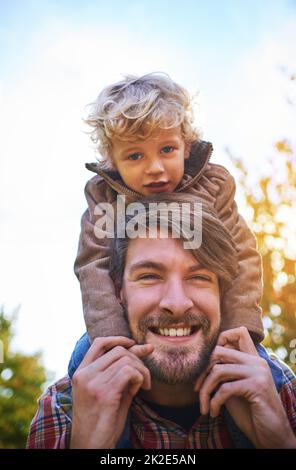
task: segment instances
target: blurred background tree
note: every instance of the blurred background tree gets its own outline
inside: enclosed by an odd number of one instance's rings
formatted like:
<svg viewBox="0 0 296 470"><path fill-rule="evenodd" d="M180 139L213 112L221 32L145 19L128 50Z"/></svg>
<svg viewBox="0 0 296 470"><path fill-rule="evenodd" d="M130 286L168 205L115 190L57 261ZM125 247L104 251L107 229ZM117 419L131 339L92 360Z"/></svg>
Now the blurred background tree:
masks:
<svg viewBox="0 0 296 470"><path fill-rule="evenodd" d="M14 336L13 329L13 325L17 316L17 311L9 318L1 308L0 313L0 448L24 448L26 444L27 436L30 423L37 409L37 398L41 395L46 379L46 372L41 363L41 354L27 355L20 353L11 351L11 342Z"/></svg>
<svg viewBox="0 0 296 470"><path fill-rule="evenodd" d="M275 143L274 155L270 164L272 171L269 175L257 177L257 182L249 183L248 172L242 160L228 153L238 172L238 185L242 190L246 205L250 213L250 224L256 236L263 263L263 275L264 285L263 298L261 303L263 310L263 319L266 335L264 345L272 350L296 371L296 154L291 145L286 139Z"/></svg>
<svg viewBox="0 0 296 470"><path fill-rule="evenodd" d="M263 318L266 336L263 344L275 353L289 365L296 372L296 149L289 140L284 139L276 142L274 146L274 153L268 162L265 174L250 182L249 173L242 159L234 156L227 150L231 160L238 172L238 186L242 191L243 197L250 215L249 222L256 236L263 263L263 279L264 285L262 302ZM296 74L281 66L283 75L291 82L293 96L287 96L286 101L290 106L296 107L296 97L295 92Z"/></svg>

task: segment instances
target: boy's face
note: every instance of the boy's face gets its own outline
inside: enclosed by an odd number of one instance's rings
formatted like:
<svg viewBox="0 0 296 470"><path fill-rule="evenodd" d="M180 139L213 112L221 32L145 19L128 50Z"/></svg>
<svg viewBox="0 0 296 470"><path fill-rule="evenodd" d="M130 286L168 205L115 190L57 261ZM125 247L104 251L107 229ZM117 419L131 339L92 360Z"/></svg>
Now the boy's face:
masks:
<svg viewBox="0 0 296 470"><path fill-rule="evenodd" d="M134 191L146 196L164 192L173 192L180 182L184 173L184 160L189 157L190 149L190 144L185 144L180 127L166 130L161 129L153 133L147 140L140 140L136 139L125 141L115 137L112 142L113 162L117 170L120 174L125 184Z"/></svg>

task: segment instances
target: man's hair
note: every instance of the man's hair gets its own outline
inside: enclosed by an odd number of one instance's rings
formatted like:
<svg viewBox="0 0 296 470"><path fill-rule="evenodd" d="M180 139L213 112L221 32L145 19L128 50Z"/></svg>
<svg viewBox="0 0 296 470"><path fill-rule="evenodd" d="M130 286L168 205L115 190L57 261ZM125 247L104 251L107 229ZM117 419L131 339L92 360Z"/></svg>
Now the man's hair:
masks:
<svg viewBox="0 0 296 470"><path fill-rule="evenodd" d="M158 129L170 129L180 126L181 133L186 143L191 143L199 137L199 133L193 123L193 115L192 102L189 94L186 89L176 83L166 73L150 73L140 77L128 75L122 80L103 89L94 103L90 103L91 109L85 122L94 129L90 132L92 141L97 145L97 149L103 158L101 164L106 167L112 167L112 139L116 137L122 140L129 140L134 138L145 139Z"/></svg>
<svg viewBox="0 0 296 470"><path fill-rule="evenodd" d="M237 254L231 235L215 213L213 209L200 200L190 194L182 193L171 193L167 194L159 194L154 197L139 200L143 206L143 212L148 225L149 212L151 209L151 203L160 202L166 203L170 208L170 212L165 212L166 221L162 220L163 214L159 211L154 211L159 228L163 222L167 223L169 238L175 230L174 221L177 217L176 212L180 213L183 204L190 208L190 218L182 220L182 229L180 232L180 241L188 241L192 235L192 230L194 218L200 216L194 204L199 202L202 206L202 241L199 248L190 248L191 252L203 267L215 273L218 277L221 297L230 286L237 273L238 267ZM110 275L115 285L116 292L118 296L122 285L127 251L129 242L128 235L124 238L119 238L115 237L112 241L110 264ZM125 215L125 228L133 216Z"/></svg>

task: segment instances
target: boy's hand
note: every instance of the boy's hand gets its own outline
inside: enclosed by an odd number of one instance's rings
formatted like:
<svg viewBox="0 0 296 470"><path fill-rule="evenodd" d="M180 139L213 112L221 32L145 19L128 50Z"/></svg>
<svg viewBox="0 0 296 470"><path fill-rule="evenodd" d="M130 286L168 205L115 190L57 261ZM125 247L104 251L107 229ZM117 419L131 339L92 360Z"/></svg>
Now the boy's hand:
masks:
<svg viewBox="0 0 296 470"><path fill-rule="evenodd" d="M270 369L266 361L259 356L246 328L242 327L226 331L221 334L216 347L212 355L210 364L203 379L203 383L198 383L201 413L206 414L210 412L212 417L217 417L224 404L234 420L243 433L250 439L257 448L296 448L296 439L292 430L281 401L276 389Z"/></svg>
<svg viewBox="0 0 296 470"><path fill-rule="evenodd" d="M153 346L148 344L144 345L136 345L134 340L123 337L107 337L95 339L72 379L73 395L73 413L71 439L70 448L94 448L98 449L115 447L123 431L129 408L133 398L138 392L141 387L148 390L151 386L150 372L144 365L140 358L149 355L153 350Z"/></svg>

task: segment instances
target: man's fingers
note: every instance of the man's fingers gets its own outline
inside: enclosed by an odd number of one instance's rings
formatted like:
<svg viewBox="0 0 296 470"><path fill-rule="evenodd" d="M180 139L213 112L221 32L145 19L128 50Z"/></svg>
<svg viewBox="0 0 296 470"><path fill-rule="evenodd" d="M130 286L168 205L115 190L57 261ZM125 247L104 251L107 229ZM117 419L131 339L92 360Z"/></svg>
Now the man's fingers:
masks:
<svg viewBox="0 0 296 470"><path fill-rule="evenodd" d="M114 363L123 357L127 356L132 358L136 361L142 362L140 358L150 353L152 347L146 347L146 345L137 345L132 347L139 349L134 349L130 348L128 349L122 346L115 346L114 348L107 352L102 356L97 359L89 365L87 369L90 376L95 373L104 371Z"/></svg>
<svg viewBox="0 0 296 470"><path fill-rule="evenodd" d="M225 331L220 334L217 342L217 346L223 347L226 349L231 349L240 351L251 355L258 356L258 354L253 342L248 331L246 327L239 327ZM219 348L215 349L211 357L211 362L207 368L197 380L195 384L194 388L197 392L201 388L206 378L215 364L222 362L221 350ZM227 357L231 358L231 362L235 363L238 362L244 362L244 358L242 356L228 355L225 353L223 358Z"/></svg>
<svg viewBox="0 0 296 470"><path fill-rule="evenodd" d="M150 372L146 366L134 355L130 354L131 355L126 355L122 357L115 362L106 369L98 378L99 382L104 384L110 383L115 375L122 369L131 367L131 368L140 372L143 376L143 380L142 387L148 391L151 387L151 379Z"/></svg>
<svg viewBox="0 0 296 470"><path fill-rule="evenodd" d="M228 399L235 396L238 397L243 397L249 392L250 388L250 384L249 380L245 379L244 380L240 380L232 382L228 382L221 385L214 396L211 400L210 405L210 413L212 417L216 417L219 415L221 407L226 403Z"/></svg>
<svg viewBox="0 0 296 470"><path fill-rule="evenodd" d="M136 355L139 358L141 358L146 356L152 353L154 349L154 347L152 344L146 343L148 344L138 345L139 344L134 345L129 348L129 351Z"/></svg>
<svg viewBox="0 0 296 470"><path fill-rule="evenodd" d="M133 397L141 387L144 381L144 377L142 373L138 370L134 368L129 365L126 365L119 370L112 378L109 383L110 385L110 390L113 391L124 394L124 392L127 392Z"/></svg>
<svg viewBox="0 0 296 470"><path fill-rule="evenodd" d="M217 388L221 382L235 380L239 379L243 379L247 377L251 374L252 368L248 366L233 364L215 364L212 369L209 375L207 376L202 385L199 392L200 410L202 414L208 414L210 407L211 396Z"/></svg>
<svg viewBox="0 0 296 470"><path fill-rule="evenodd" d="M258 354L254 344L248 331L246 327L239 327L233 329L227 330L221 333L218 338L217 345L221 346L230 347L237 349L241 351L249 354L258 356Z"/></svg>
<svg viewBox="0 0 296 470"><path fill-rule="evenodd" d="M205 370L198 378L195 383L194 386L194 390L198 392L202 386L204 381L206 378L208 374L208 370Z"/></svg>
<svg viewBox="0 0 296 470"><path fill-rule="evenodd" d="M100 338L95 340L91 347L92 351L89 351L79 367L73 377L73 383L77 383L77 381L85 383L89 380L96 382L98 378L102 384L108 382L112 376L116 373L119 368L125 365L130 364L134 369L138 369L143 374L143 388L147 390L151 389L151 378L149 370L146 368L141 359L149 354L153 351L153 346L149 344L139 345L133 345L134 341L124 337L110 337L106 338Z"/></svg>
<svg viewBox="0 0 296 470"><path fill-rule="evenodd" d="M135 342L135 341L129 338L125 337L117 336L112 337L96 338L87 352L84 358L78 368L81 369L89 365L108 351L116 346L121 346L127 349L131 347Z"/></svg>
<svg viewBox="0 0 296 470"><path fill-rule="evenodd" d="M228 363L249 365L253 365L257 364L259 356L252 355L247 353L225 347L220 346L216 346L211 356L211 364L220 363Z"/></svg>

